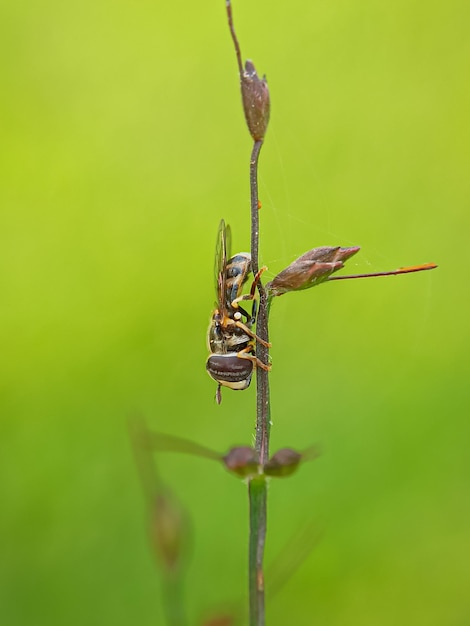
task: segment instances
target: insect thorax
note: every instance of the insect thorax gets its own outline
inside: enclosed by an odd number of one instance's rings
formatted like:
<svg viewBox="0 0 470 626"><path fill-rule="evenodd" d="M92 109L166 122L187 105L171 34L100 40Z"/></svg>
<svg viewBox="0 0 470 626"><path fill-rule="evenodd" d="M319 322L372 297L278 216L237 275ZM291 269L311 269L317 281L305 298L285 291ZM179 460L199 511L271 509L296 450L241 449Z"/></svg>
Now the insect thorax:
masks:
<svg viewBox="0 0 470 626"><path fill-rule="evenodd" d="M251 271L251 255L248 253L238 253L229 259L226 266L226 303L231 309L231 303L240 296L245 282L247 281L249 272Z"/></svg>

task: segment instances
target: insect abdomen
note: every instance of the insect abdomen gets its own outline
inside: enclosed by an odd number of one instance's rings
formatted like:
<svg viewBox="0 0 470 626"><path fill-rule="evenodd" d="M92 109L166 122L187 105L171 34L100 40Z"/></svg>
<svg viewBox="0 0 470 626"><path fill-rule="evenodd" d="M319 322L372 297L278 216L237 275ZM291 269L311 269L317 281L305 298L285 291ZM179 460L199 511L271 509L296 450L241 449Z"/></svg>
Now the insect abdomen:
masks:
<svg viewBox="0 0 470 626"><path fill-rule="evenodd" d="M253 364L251 360L240 358L235 354L223 354L225 355L211 354L207 360L206 364L206 368L210 376L222 385L238 390L245 389L250 385L253 368Z"/></svg>

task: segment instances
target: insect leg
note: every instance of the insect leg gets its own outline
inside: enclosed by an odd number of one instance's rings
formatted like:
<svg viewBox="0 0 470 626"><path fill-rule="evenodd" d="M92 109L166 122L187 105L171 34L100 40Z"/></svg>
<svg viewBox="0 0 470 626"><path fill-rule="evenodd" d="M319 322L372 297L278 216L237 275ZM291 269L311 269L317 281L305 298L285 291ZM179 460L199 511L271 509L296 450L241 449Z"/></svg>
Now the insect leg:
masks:
<svg viewBox="0 0 470 626"><path fill-rule="evenodd" d="M253 299L257 286L262 274L267 270L267 266L262 266L264 267L260 268L254 278L250 291L250 299Z"/></svg>
<svg viewBox="0 0 470 626"><path fill-rule="evenodd" d="M260 367L266 371L270 371L272 368L271 364L267 365L265 364L254 355L251 352L252 348L250 346L237 353L237 357L240 358L252 361L252 362L256 367Z"/></svg>
<svg viewBox="0 0 470 626"><path fill-rule="evenodd" d="M268 348L271 347L272 344L263 340L257 335L246 325L239 321L235 321L235 325L239 328L241 328L246 334L254 339L262 345Z"/></svg>
<svg viewBox="0 0 470 626"><path fill-rule="evenodd" d="M238 311L246 318L247 322L247 325L249 322L250 326L253 322L253 315L249 316L251 315L243 308L237 305L237 311Z"/></svg>
<svg viewBox="0 0 470 626"><path fill-rule="evenodd" d="M255 296L256 289L262 274L267 269L266 265L259 270L255 276L251 286L250 293L238 297L231 302L231 306L234 308L238 308L238 302L246 300L254 300Z"/></svg>
<svg viewBox="0 0 470 626"><path fill-rule="evenodd" d="M251 327L256 321L257 311L257 305L258 301L255 299L254 298L252 309L252 313L250 322L249 326Z"/></svg>

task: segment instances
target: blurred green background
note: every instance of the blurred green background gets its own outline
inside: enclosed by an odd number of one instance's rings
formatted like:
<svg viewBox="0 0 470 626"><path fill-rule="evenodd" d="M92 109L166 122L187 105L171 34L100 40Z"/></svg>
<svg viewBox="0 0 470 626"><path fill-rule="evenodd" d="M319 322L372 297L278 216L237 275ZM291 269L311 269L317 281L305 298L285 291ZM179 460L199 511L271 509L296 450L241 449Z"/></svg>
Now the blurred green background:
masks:
<svg viewBox="0 0 470 626"><path fill-rule="evenodd" d="M217 225L222 216L233 226L235 251L249 248L248 164L251 142L243 124L236 65L222 1L165 3L148 1L10 2L0 9L0 162L1 413L0 494L0 615L4 625L163 625L159 579L146 539L144 502L127 435L127 416L140 412L158 430L187 437L221 451L253 440L254 385L244 393L226 392L221 407L214 405L215 386L205 372L207 326L213 302L213 257ZM243 53L269 78L273 111L260 166L261 256L270 277L307 249L321 245L361 245L361 252L348 263L349 272L379 271L432 260L441 266L436 271L395 278L335 283L279 299L272 310L272 448L320 443L324 454L288 480L271 482L267 562L311 519L323 538L281 592L268 600L268 624L463 626L470 623L469 374L469 306L466 255L469 226L470 7L467 1L429 2L414 0L267 3L239 0L233 8ZM247 502L245 485L208 461L173 455L162 457L162 473L192 513L194 546L187 577L187 610L194 625L207 608L245 597L246 582Z"/></svg>

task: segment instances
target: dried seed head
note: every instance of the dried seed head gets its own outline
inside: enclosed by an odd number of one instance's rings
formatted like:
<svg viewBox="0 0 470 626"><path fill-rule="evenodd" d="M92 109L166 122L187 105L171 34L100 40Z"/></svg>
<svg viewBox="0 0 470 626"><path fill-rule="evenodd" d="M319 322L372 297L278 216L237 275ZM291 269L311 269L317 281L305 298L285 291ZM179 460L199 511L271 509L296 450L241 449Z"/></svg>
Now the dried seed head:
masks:
<svg viewBox="0 0 470 626"><path fill-rule="evenodd" d="M223 458L223 462L228 470L241 476L244 477L258 473L259 461L259 456L255 449L248 446L233 447Z"/></svg>
<svg viewBox="0 0 470 626"><path fill-rule="evenodd" d="M281 272L270 282L265 286L271 296L279 296L290 291L294 291L303 290L315 286L328 279L331 274L344 267L344 262L359 251L359 247L342 248L338 246L336 247L321 247L310 250L297 259Z"/></svg>
<svg viewBox="0 0 470 626"><path fill-rule="evenodd" d="M258 76L253 63L248 59L245 64L245 68L241 77L241 87L243 107L248 128L252 138L256 141L260 141L264 139L269 121L270 111L270 99L268 86L265 75L261 80Z"/></svg>

